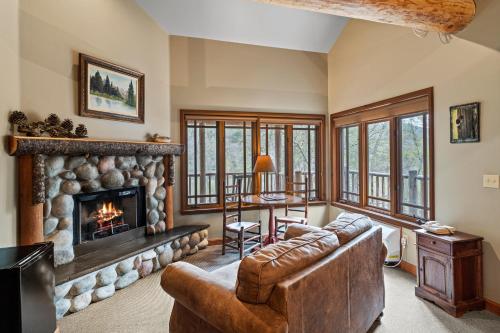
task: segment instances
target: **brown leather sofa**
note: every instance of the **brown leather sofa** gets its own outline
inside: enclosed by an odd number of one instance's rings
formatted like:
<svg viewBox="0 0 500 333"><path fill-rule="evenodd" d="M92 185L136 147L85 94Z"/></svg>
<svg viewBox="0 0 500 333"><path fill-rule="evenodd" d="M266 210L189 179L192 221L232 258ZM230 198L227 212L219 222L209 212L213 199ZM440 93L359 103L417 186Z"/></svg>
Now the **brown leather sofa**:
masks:
<svg viewBox="0 0 500 333"><path fill-rule="evenodd" d="M295 332L308 333L341 332L366 332L382 313L384 306L383 260L385 256L380 227L373 227L369 219L359 214L343 214L322 229L303 225L290 225L285 236L285 241L269 246L246 258L213 272L207 272L186 262L178 262L167 266L161 281L163 289L175 299L170 321L170 333L218 332L265 333Z"/></svg>

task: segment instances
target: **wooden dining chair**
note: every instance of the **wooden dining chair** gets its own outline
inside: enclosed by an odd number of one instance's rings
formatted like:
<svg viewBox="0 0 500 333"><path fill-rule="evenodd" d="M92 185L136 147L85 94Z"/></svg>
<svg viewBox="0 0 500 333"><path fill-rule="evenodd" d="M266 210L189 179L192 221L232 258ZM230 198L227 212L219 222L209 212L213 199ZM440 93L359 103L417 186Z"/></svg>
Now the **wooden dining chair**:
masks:
<svg viewBox="0 0 500 333"><path fill-rule="evenodd" d="M277 237L285 232L289 224L298 223L308 225L308 215L309 193L309 187L308 178L306 175L303 182L287 182L287 194L294 196L299 196L304 198L303 205L298 205L289 206L288 203L285 207L285 216L275 216L275 237ZM294 215L291 214L293 211Z"/></svg>
<svg viewBox="0 0 500 333"><path fill-rule="evenodd" d="M225 255L226 247L230 247L239 251L240 261L243 257L245 252L252 250L258 246L262 247L262 232L261 221L255 222L250 222L242 221L241 183L241 179L238 179L235 185L226 185L224 181L223 210L223 226L222 249L222 255Z"/></svg>

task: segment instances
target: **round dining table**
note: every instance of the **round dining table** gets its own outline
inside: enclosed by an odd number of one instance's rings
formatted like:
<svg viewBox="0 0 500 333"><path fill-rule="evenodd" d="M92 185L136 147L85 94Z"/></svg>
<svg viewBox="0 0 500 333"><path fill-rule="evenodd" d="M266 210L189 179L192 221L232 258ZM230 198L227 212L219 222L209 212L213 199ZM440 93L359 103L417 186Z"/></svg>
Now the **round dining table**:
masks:
<svg viewBox="0 0 500 333"><path fill-rule="evenodd" d="M269 200L271 199L266 199L260 195L248 195L242 196L241 201L246 204L256 205L263 208L267 208L269 212L269 216L268 235L264 240L264 245L272 244L277 242L277 238L275 234L274 209L276 206L293 205L303 204L305 200L301 197L287 194L276 194L277 199Z"/></svg>

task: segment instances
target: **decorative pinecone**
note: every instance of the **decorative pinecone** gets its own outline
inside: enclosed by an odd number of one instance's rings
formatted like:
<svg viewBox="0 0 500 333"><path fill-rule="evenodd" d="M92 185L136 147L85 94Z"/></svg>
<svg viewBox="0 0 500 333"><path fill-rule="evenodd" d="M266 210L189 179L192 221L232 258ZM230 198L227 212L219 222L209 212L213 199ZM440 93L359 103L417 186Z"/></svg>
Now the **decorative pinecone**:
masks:
<svg viewBox="0 0 500 333"><path fill-rule="evenodd" d="M53 113L49 115L45 121L48 124L52 126L56 126L60 124L61 121L60 120L59 116L57 116L57 115Z"/></svg>
<svg viewBox="0 0 500 333"><path fill-rule="evenodd" d="M31 129L30 128L27 124L20 124L17 129L19 133L24 133L24 134L28 133Z"/></svg>
<svg viewBox="0 0 500 333"><path fill-rule="evenodd" d="M61 127L66 130L68 131L72 131L74 127L73 121L69 119L65 119L61 124Z"/></svg>
<svg viewBox="0 0 500 333"><path fill-rule="evenodd" d="M46 132L52 137L58 137L59 135L59 131L55 128L51 128Z"/></svg>
<svg viewBox="0 0 500 333"><path fill-rule="evenodd" d="M88 133L86 126L83 124L79 124L75 130L75 133L78 137L83 138L87 137Z"/></svg>
<svg viewBox="0 0 500 333"><path fill-rule="evenodd" d="M13 125L21 125L26 124L27 120L28 120L26 115L22 112L20 111L15 110L17 111L13 111L9 114L8 121Z"/></svg>

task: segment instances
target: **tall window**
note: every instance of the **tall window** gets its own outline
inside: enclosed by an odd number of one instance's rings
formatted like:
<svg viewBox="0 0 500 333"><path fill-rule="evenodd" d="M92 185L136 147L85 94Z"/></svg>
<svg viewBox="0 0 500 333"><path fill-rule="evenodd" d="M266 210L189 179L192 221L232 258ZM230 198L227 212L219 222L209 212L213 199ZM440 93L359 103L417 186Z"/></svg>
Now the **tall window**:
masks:
<svg viewBox="0 0 500 333"><path fill-rule="evenodd" d="M324 200L324 177L321 177L324 163L324 115L309 115L269 113L252 113L181 110L181 127L182 139L187 151L181 156L182 168L182 211L187 213L203 210L215 211L222 208L222 192L223 184L232 185L241 180L243 194L257 193L267 189L271 192L280 193L287 191L287 183L293 181L302 181L307 178L309 182L309 196L311 201ZM270 173L257 177L252 173L255 160L258 154L271 156L276 168L276 173Z"/></svg>
<svg viewBox="0 0 500 333"><path fill-rule="evenodd" d="M295 182L303 182L307 176L309 186L310 198L317 198L317 190L316 186L317 180L317 160L316 147L317 139L316 139L319 126L311 125L293 125L292 130L292 141L293 147L292 151L293 155L293 164L292 168L293 172L291 176Z"/></svg>
<svg viewBox="0 0 500 333"><path fill-rule="evenodd" d="M285 147L286 143L285 136L285 125L279 124L266 124L261 126L260 135L261 151L260 149L261 155L270 155L274 163L276 169L276 173L268 173L261 177L261 188L266 189L270 192L281 192L285 191L286 185L286 170L285 163L286 165Z"/></svg>
<svg viewBox="0 0 500 333"><path fill-rule="evenodd" d="M188 170L187 185L188 191L187 200L189 205L209 204L213 204L217 202L218 195L217 176L218 163L217 162L217 138L218 130L215 122L211 121L187 121L187 148Z"/></svg>
<svg viewBox="0 0 500 333"><path fill-rule="evenodd" d="M360 136L359 126L355 125L356 126L349 126L340 128L339 143L339 162L340 180L339 184L340 190L340 199L346 202L359 203L360 201L360 181L359 172L360 168L359 163L359 155L360 151L359 146L359 134Z"/></svg>
<svg viewBox="0 0 500 333"><path fill-rule="evenodd" d="M398 128L399 156L399 211L403 214L428 218L429 214L430 199L429 154L429 114L423 113L424 114L411 115L399 118Z"/></svg>
<svg viewBox="0 0 500 333"><path fill-rule="evenodd" d="M332 191L333 205L363 213L388 222L414 222L418 219L430 219L434 218L433 188L433 134L432 130L433 98L432 88L430 88L332 115L331 119L333 140L332 149L334 173Z"/></svg>
<svg viewBox="0 0 500 333"><path fill-rule="evenodd" d="M241 179L242 193L246 194L252 193L252 175L253 164L252 141L252 122L241 121L237 122L225 121L225 145L224 149L225 153L225 183L228 185L236 184Z"/></svg>
<svg viewBox="0 0 500 333"><path fill-rule="evenodd" d="M368 206L375 207L385 210L390 210L391 206L390 193L391 195L391 173L390 169L391 165L390 150L390 121L384 121L367 124L367 133L366 137L368 154L367 155L368 179Z"/></svg>

